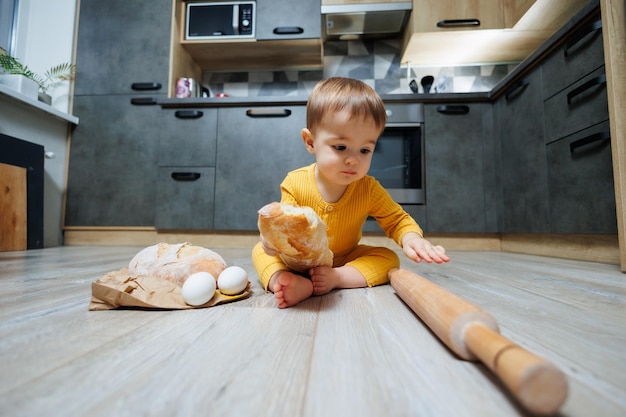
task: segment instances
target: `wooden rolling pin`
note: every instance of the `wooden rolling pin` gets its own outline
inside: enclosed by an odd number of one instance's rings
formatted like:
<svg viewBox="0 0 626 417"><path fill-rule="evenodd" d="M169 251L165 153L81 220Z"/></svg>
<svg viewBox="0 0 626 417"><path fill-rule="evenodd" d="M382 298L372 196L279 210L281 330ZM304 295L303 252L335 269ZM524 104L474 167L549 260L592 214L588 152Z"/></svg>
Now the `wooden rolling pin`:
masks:
<svg viewBox="0 0 626 417"><path fill-rule="evenodd" d="M499 334L498 326L495 320L483 310L424 278L407 270L393 269L388 273L391 285L400 297L431 329L449 348L461 358L467 360L479 360L494 372L524 407L535 414L547 415L557 412L566 399L568 390L566 375L553 364L531 353Z"/></svg>

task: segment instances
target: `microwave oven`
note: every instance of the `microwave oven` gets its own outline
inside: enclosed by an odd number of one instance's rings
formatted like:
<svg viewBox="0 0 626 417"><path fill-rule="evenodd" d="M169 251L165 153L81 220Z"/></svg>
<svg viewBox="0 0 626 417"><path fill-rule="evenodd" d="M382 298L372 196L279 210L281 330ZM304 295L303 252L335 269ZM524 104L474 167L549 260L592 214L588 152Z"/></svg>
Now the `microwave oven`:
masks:
<svg viewBox="0 0 626 417"><path fill-rule="evenodd" d="M219 39L225 38L229 39L250 38L255 38L255 9L256 3L253 1L228 1L226 2L189 2L186 6L186 18L185 39L190 40L196 40Z"/></svg>

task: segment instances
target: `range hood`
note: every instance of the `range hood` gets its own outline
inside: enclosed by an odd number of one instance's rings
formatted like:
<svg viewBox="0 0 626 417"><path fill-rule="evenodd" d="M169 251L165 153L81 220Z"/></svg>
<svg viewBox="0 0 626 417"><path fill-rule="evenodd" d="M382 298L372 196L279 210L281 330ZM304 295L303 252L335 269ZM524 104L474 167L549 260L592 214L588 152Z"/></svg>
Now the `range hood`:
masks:
<svg viewBox="0 0 626 417"><path fill-rule="evenodd" d="M387 37L401 34L407 22L412 9L412 1L407 2L373 3L331 5L322 4L321 9L324 25L325 39L354 39L368 37Z"/></svg>

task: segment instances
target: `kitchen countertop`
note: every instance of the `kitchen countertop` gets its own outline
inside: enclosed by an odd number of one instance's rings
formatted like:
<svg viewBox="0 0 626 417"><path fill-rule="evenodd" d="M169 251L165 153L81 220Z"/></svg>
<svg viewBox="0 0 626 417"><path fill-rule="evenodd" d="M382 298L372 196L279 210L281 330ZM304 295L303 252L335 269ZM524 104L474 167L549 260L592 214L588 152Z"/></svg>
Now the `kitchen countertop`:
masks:
<svg viewBox="0 0 626 417"><path fill-rule="evenodd" d="M227 107L248 106L277 106L300 105L306 105L308 97L300 95L301 96L272 96L250 97L203 98L170 98L159 100L158 103L162 108L167 108ZM471 101L473 102L489 100L489 92L481 93L462 93L428 94L391 94L381 95L381 98L388 103L412 103L416 102L431 103L457 101Z"/></svg>

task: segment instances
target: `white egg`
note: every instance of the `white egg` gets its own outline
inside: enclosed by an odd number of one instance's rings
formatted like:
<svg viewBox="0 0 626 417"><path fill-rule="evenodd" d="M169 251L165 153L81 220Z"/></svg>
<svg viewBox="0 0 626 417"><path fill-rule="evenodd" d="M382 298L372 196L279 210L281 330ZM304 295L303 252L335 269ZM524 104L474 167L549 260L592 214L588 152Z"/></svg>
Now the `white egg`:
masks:
<svg viewBox="0 0 626 417"><path fill-rule="evenodd" d="M199 272L189 276L184 283L182 287L182 295L185 302L192 306L199 306L205 304L213 298L216 288L216 282L214 276L207 272Z"/></svg>
<svg viewBox="0 0 626 417"><path fill-rule="evenodd" d="M246 272L243 268L236 266L232 266L227 268L218 276L218 287L221 293L228 295L236 295L242 293L248 285L248 277Z"/></svg>

